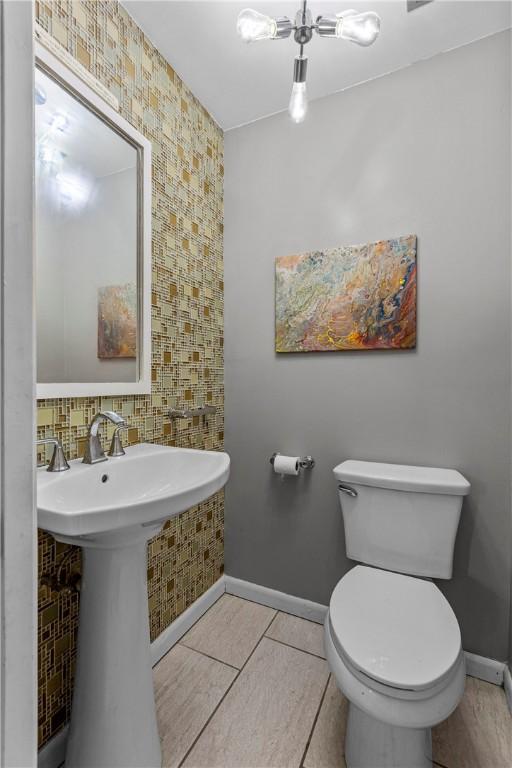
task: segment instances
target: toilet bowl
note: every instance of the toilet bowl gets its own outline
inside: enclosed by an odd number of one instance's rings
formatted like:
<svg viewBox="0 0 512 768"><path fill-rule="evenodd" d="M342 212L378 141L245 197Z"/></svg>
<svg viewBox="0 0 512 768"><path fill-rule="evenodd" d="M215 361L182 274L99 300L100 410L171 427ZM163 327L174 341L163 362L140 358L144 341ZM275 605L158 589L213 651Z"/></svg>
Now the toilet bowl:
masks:
<svg viewBox="0 0 512 768"><path fill-rule="evenodd" d="M435 585L430 582L373 568L356 566L343 577L334 590L325 622L325 646L328 663L339 688L349 700L349 713L345 751L347 768L426 768L431 765L431 727L447 718L459 703L464 691L465 667L458 624L449 604Z"/></svg>
<svg viewBox="0 0 512 768"><path fill-rule="evenodd" d="M458 471L354 461L347 461L335 468L345 528L347 556L365 565L356 565L341 578L332 594L325 622L324 638L327 661L338 686L349 701L345 746L346 768L428 768L432 766L431 728L448 717L457 706L464 692L465 664L458 622L447 600L431 578L451 578L453 550L463 497L469 492L469 484Z"/></svg>

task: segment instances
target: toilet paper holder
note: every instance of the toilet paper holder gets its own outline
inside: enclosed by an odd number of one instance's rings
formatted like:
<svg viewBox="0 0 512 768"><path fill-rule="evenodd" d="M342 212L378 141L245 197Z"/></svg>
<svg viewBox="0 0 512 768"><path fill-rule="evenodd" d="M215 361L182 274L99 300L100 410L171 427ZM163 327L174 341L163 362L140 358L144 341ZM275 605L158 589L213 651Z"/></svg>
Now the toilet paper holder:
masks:
<svg viewBox="0 0 512 768"><path fill-rule="evenodd" d="M312 469L315 465L315 459L310 455L299 458L299 465L300 469ZM274 466L274 461L276 456L280 455L279 452L274 452L270 458L270 464Z"/></svg>

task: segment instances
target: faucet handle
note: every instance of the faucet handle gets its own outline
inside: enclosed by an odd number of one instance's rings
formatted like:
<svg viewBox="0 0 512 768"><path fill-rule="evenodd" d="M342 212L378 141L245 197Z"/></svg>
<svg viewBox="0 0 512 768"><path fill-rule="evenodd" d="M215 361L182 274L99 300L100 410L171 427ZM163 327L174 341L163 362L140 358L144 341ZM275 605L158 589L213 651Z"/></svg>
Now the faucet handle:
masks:
<svg viewBox="0 0 512 768"><path fill-rule="evenodd" d="M71 469L64 453L62 445L59 439L54 437L47 438L36 440L36 445L53 445L54 448L52 456L47 468L47 472L59 472Z"/></svg>
<svg viewBox="0 0 512 768"><path fill-rule="evenodd" d="M110 448L108 452L108 456L113 457L117 457L125 455L125 451L123 447L120 433L124 430L128 430L129 426L126 422L117 426L116 425L112 438Z"/></svg>

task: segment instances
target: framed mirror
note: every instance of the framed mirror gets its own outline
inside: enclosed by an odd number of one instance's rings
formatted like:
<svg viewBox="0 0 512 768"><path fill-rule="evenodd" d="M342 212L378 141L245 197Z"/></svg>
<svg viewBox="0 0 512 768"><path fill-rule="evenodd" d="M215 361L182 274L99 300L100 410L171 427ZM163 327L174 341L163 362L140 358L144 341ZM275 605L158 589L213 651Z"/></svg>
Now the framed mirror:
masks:
<svg viewBox="0 0 512 768"><path fill-rule="evenodd" d="M82 80L38 43L36 47L35 93L36 287L37 397L42 398L150 393L151 385L151 144Z"/></svg>

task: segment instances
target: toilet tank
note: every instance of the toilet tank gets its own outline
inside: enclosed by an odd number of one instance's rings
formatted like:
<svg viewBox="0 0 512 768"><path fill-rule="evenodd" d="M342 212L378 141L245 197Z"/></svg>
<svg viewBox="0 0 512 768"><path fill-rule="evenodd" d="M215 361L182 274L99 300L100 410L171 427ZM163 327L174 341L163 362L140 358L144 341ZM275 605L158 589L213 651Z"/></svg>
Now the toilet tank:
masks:
<svg viewBox="0 0 512 768"><path fill-rule="evenodd" d="M347 460L334 468L344 522L347 556L352 560L394 571L412 575L447 579L451 578L454 546L463 498L470 490L470 483L456 470Z"/></svg>

